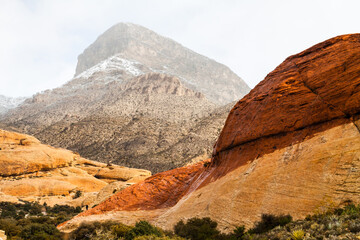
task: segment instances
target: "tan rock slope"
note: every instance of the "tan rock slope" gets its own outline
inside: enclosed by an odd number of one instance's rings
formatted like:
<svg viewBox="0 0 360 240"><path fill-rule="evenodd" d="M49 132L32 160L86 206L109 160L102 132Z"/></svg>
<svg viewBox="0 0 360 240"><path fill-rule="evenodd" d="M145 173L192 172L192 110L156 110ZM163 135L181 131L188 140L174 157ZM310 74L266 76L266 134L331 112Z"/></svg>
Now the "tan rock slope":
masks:
<svg viewBox="0 0 360 240"><path fill-rule="evenodd" d="M114 165L108 166L105 164L88 160L81 157L77 154L68 150L55 148L41 144L39 140L31 136L8 131L0 130L0 201L33 201L46 202L50 205L57 204L68 204L76 206L89 205L96 201L97 202L113 194L108 189L107 194L100 190L107 187L109 182L113 182L112 191L120 189L120 181L123 188L127 186L140 181L151 175L150 171L122 167ZM77 191L81 191L83 196L75 199L75 195ZM85 200L86 204L82 204Z"/></svg>
<svg viewBox="0 0 360 240"><path fill-rule="evenodd" d="M295 219L303 217L330 204L340 204L346 201L360 202L360 135L359 131L360 117L360 33L336 37L316 45L298 54L288 58L272 72L245 97L237 103L231 111L214 149L213 156L210 164L203 164L194 171L178 169L155 175L145 181L115 195L102 203L61 226L61 230L70 230L82 222L109 219L115 219L132 225L137 219L147 219L153 223L164 228L171 229L178 220L194 217L210 217L218 222L223 231L228 231L235 226L243 224L250 226L259 219L262 213L291 214ZM186 175L187 171L189 178L178 178L183 183L168 184L177 174ZM163 196L182 196L163 205ZM145 185L157 188L149 198ZM155 180L162 175L161 183ZM125 199L132 199L131 204Z"/></svg>

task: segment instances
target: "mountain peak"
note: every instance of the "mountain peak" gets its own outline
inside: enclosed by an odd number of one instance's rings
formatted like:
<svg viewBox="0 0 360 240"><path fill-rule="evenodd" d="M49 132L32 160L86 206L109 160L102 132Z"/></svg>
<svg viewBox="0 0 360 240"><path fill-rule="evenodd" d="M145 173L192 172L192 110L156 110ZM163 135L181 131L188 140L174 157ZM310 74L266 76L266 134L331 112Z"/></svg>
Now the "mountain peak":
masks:
<svg viewBox="0 0 360 240"><path fill-rule="evenodd" d="M170 75L178 77L185 86L195 91L203 93L211 102L221 105L226 104L242 97L249 92L250 89L243 80L234 73L226 66L199 54L166 37L164 37L142 26L130 23L118 23L110 28L97 38L95 42L85 49L83 53L79 55L75 74L76 78L96 65L114 56L119 56L123 59L135 62L139 65L146 66L143 73L152 72L164 73Z"/></svg>

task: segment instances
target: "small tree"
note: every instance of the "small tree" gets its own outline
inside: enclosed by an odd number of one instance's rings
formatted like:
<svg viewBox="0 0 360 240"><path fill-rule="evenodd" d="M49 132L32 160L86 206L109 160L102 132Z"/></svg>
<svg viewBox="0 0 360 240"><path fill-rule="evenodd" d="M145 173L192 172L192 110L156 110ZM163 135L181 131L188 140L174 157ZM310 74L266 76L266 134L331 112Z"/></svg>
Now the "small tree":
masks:
<svg viewBox="0 0 360 240"><path fill-rule="evenodd" d="M255 225L255 227L249 230L249 233L263 233L268 231L278 226L283 226L291 222L292 221L292 217L289 215L283 215L277 216L270 214L262 214L261 221L257 222Z"/></svg>
<svg viewBox="0 0 360 240"><path fill-rule="evenodd" d="M220 232L216 229L217 227L217 223L209 218L208 217L206 218L192 218L188 220L185 224L182 220L175 225L174 230L175 234L176 234L181 237L188 238L192 240L214 239L218 236Z"/></svg>
<svg viewBox="0 0 360 240"><path fill-rule="evenodd" d="M139 236L150 235L159 236L159 237L163 235L162 231L159 229L153 226L149 223L146 221L140 221L138 222L137 222L134 228L133 228L125 234L125 239L128 240L132 240L136 237Z"/></svg>

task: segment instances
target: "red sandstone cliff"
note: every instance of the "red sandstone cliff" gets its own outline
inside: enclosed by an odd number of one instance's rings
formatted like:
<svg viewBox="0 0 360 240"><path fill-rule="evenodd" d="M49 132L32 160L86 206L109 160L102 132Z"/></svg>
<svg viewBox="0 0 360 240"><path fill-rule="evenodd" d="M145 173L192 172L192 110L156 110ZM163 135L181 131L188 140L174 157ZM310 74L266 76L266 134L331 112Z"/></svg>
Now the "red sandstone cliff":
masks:
<svg viewBox="0 0 360 240"><path fill-rule="evenodd" d="M156 175L142 183L133 186L129 188L62 226L64 230L73 228L83 220L93 221L111 218L131 224L142 217L164 228L171 228L179 220L197 216L201 217L208 216L218 221L222 229L226 231L237 225L244 224L248 226L258 219L262 213L289 213L296 218L303 217L329 202L340 204L344 200L360 201L360 136L358 127L360 107L360 33L336 37L314 46L296 55L289 57L272 72L246 96L237 103L231 111L215 147L211 164L205 168L200 166L178 169Z"/></svg>

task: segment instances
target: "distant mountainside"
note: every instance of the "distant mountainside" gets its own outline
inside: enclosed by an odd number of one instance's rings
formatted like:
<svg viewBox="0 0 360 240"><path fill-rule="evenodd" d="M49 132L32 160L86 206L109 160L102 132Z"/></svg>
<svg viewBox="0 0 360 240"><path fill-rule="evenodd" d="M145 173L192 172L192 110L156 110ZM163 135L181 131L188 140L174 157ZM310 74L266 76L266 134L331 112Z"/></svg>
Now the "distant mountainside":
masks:
<svg viewBox="0 0 360 240"><path fill-rule="evenodd" d="M224 123L226 116L232 105L231 100L243 96L249 89L245 83L225 66L191 51L174 42L138 25L128 24L117 24L99 37L79 58L76 76L61 87L39 93L28 99L20 106L10 111L0 119L0 127L10 130L15 130L34 135L45 143L79 152L84 157L103 162L111 162L131 167L140 167L156 172L167 170L193 161L202 160L211 156L212 146Z"/></svg>
<svg viewBox="0 0 360 240"><path fill-rule="evenodd" d="M236 100L242 97L251 90L244 81L224 65L192 51L184 47L178 43L168 38L159 35L151 30L135 24L125 23L120 23L115 25L105 32L78 57L78 62L75 76L77 76L100 62L116 55L124 59L131 60L130 65L133 63L139 65L137 73L150 71L164 73L176 76L181 80L183 84L193 90L201 92L211 101L217 104L223 105ZM147 67L141 70L141 66Z"/></svg>
<svg viewBox="0 0 360 240"><path fill-rule="evenodd" d="M11 109L15 108L16 107L22 103L26 98L24 97L13 98L11 97L7 97L3 95L0 95L0 115L3 114L4 114Z"/></svg>

